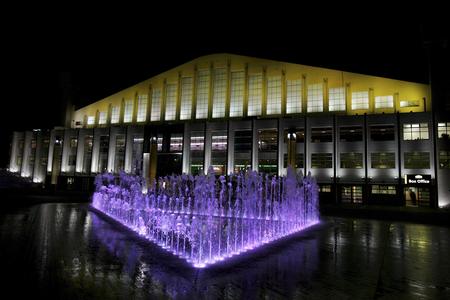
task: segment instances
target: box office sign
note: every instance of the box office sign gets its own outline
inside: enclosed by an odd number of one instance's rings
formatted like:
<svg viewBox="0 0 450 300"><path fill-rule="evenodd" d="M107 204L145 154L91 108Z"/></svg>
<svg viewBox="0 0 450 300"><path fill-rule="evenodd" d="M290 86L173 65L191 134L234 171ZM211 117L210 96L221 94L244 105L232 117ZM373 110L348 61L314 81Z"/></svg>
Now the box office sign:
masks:
<svg viewBox="0 0 450 300"><path fill-rule="evenodd" d="M408 174L410 175L405 175L405 184L430 184L431 180L431 175L415 174Z"/></svg>

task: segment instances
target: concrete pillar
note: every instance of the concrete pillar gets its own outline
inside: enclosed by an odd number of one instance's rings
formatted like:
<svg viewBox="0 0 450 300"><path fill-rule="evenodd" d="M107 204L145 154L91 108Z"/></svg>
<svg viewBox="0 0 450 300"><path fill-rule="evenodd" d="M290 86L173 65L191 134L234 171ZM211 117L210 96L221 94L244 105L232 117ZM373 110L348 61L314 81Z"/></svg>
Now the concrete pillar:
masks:
<svg viewBox="0 0 450 300"><path fill-rule="evenodd" d="M155 136L154 135L151 139L150 146L149 165L149 182L151 183L156 179L157 163L157 137Z"/></svg>
<svg viewBox="0 0 450 300"><path fill-rule="evenodd" d="M289 131L287 138L287 150L288 158L287 165L290 166L295 169L296 167L296 133L294 132Z"/></svg>

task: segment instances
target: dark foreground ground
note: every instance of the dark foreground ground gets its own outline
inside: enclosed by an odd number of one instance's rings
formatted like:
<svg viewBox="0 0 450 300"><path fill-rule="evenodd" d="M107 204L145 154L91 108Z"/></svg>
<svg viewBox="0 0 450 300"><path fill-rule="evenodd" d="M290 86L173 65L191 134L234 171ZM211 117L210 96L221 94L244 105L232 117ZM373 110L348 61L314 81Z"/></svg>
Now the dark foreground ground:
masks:
<svg viewBox="0 0 450 300"><path fill-rule="evenodd" d="M9 208L0 212L0 289L3 299L19 299L25 296L29 299L111 299L233 299L373 299L377 298L400 299L450 299L450 228L445 226L427 225L384 220L371 220L326 216L320 224L282 243L243 257L228 265L196 271L147 242L131 234L88 209L88 204L48 203Z"/></svg>

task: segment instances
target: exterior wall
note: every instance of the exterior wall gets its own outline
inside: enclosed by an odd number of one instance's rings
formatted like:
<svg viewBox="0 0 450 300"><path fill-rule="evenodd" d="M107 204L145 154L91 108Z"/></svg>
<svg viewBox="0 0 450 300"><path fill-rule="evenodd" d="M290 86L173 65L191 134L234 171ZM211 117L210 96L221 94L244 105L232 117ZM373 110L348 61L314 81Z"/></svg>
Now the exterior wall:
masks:
<svg viewBox="0 0 450 300"><path fill-rule="evenodd" d="M133 153L134 137L142 135L147 146L149 137L162 133L164 153L158 153L158 160L172 159L181 153L170 153L170 134L175 132L183 134L182 161L181 172L190 173L191 163L191 138L193 131L204 136L203 172L207 171L212 164L212 138L215 132L227 132L227 173L234 172L236 155L235 151L236 131L251 130L251 169L258 171L258 162L266 153L259 153L258 130L273 129L277 131L276 174L281 175L287 174L283 159L287 153L286 130L304 130L304 142L296 142L296 154L303 154L303 166L298 171L314 176L321 185L330 187L339 202L341 186L363 186L364 201L372 202L371 187L379 185L395 186L397 199L403 197L404 176L412 174L431 175L432 183L428 186L434 194L430 200L432 206L450 205L450 170L439 166L439 150L450 151L450 141L437 138L436 130L437 122L450 122L444 119L433 120L428 85L326 69L227 54L218 54L199 58L149 79L76 111L72 128L56 128L49 133L14 132L11 147L10 170L42 182L46 170L53 177L50 183L55 184L58 177L81 177L91 176L104 171L115 172L117 151L116 144L118 136L124 136L123 171L133 172ZM405 169L404 152L430 152L430 169ZM429 139L421 140L405 140L403 136L403 124L428 123ZM373 141L370 136L370 128L375 125L394 125L395 139L387 141ZM395 168L372 168L372 156L374 152L394 152ZM323 94L323 112L308 112L308 103L314 95L308 92L308 85L321 84L322 88L316 91ZM341 130L345 126L361 126L363 141L346 142L340 140ZM330 111L331 93L332 88L343 88L345 92L345 109L338 111ZM363 155L361 168L349 168L341 165L341 154L351 152ZM232 79L236 72L242 72L242 106L236 107L231 104L237 92L232 87ZM312 168L312 153L331 153L331 168ZM292 81L302 87L298 91L300 110L295 113L287 113L288 98L292 99ZM312 128L331 128L332 140L328 142L312 142L311 137ZM352 93L366 90L368 97L367 109L352 109ZM107 136L109 141L105 170L99 170L100 136ZM86 152L86 136L93 136L92 154L89 172L83 171ZM375 104L377 97L392 95L392 107L378 108ZM146 96L147 100L144 120L137 122L139 100ZM30 167L31 141L36 138L35 165ZM257 98L262 111L250 117L249 112ZM125 108L127 102L132 104L130 122L125 122ZM113 107L119 108L118 123L111 124ZM216 73L218 69L224 70L225 74L221 83L216 82ZM260 89L255 89L249 82L260 75ZM197 118L197 109L203 102L206 112L204 116ZM219 105L224 105L224 114L216 118L214 112ZM159 98L161 105L158 115L152 112L152 108ZM242 116L230 117L233 109L242 109ZM190 94L182 86L189 79L192 83ZM42 143L45 138L49 139L49 150L43 150ZM405 100L416 101L414 106L404 106ZM270 107L279 105L279 111L271 114ZM169 122L166 118L172 108L174 113ZM48 157L46 166L41 163L41 157ZM183 114L185 107L190 107L190 114ZM100 113L106 122L100 125ZM74 166L69 165L69 159L76 162ZM86 124L89 117L93 120L92 124ZM76 139L76 149L70 145ZM205 72L209 72L209 77L202 77ZM21 139L25 147L20 150ZM158 120L151 120L153 114ZM58 155L55 149L61 149Z"/></svg>
<svg viewBox="0 0 450 300"><path fill-rule="evenodd" d="M235 158L235 132L242 130L252 131L251 161L253 170L258 170L259 153L258 146L258 130L269 129L277 129L277 175L284 175L286 171L284 167L284 155L288 153L284 135L288 129L305 130L304 142L297 142L297 154L303 154L303 168L298 170L306 174L311 173L321 185L330 186L338 202L340 198L340 186L358 186L363 187L365 201L371 203L373 197L370 193L373 185L382 185L395 186L396 194L391 196L385 204L402 204L405 175L418 174L430 175L433 182L425 187L430 188L430 206L447 206L450 177L449 169L435 167L435 161L439 162L436 156L440 149L450 150L450 141L439 139L435 145L436 136L431 113L413 113L409 114L387 114L350 116L320 115L292 118L284 118L235 120L215 122L184 122L184 137L182 159L182 172L190 173L190 142L192 133L204 134L204 172L211 165L212 153L211 145L214 132L227 132L227 173L233 173ZM180 127L151 127L132 125L90 129L57 129L47 133L14 133L12 147L17 149L20 138L24 136L23 163L20 167L23 175L34 173L33 181L41 182L46 170L48 175L62 177L92 176L99 172L98 165L101 135L109 137L107 170L114 173L116 154L116 140L119 135L123 135L126 142L124 154L124 171L131 172L133 137L150 136L144 132L150 127L152 137L159 133L164 133L165 139L169 139L171 130L178 132ZM422 169L405 169L404 152L430 152L430 168ZM412 123L428 123L429 138L420 140L404 140L403 125ZM395 159L395 167L387 169L372 168L371 154L375 152L393 152ZM389 125L394 126L395 139L387 141L373 141L370 135L371 125ZM92 161L90 169L91 174L85 174L80 172L84 155L84 138L88 135L93 135ZM341 154L350 152L362 153L362 168L349 168L341 167ZM342 127L359 126L362 130L362 141L348 142L340 140ZM311 157L313 153L332 153L332 168L312 168ZM313 128L332 128L332 142L311 142L311 132ZM68 164L70 150L70 140L77 138L76 171L70 172ZM62 142L61 163L61 174L54 174L55 146ZM37 142L34 170L28 168L31 151L31 140L34 136ZM49 139L48 152L43 152L42 144L44 139ZM48 157L47 166L41 164L42 157ZM395 203L390 203L391 199L397 199ZM169 140L165 140L163 144L168 145ZM14 164L14 156L10 159Z"/></svg>
<svg viewBox="0 0 450 300"><path fill-rule="evenodd" d="M199 74L204 71L209 71L209 83L207 87L207 115L199 119L214 119L212 113L215 96L214 75L216 69L224 69L226 73L225 80L225 119L230 118L231 74L239 71L244 73L244 80L243 117L248 116L249 94L249 76L261 75L261 112L259 116L273 116L286 115L287 87L287 80L299 80L302 84L302 112L307 111L307 89L309 84L323 84L323 112L328 112L329 94L329 88L343 87L346 92L346 109L337 113L346 115L387 113L400 112L422 112L431 110L431 101L428 85L327 69L228 54L216 54L199 58L156 76L94 103L76 111L74 117L74 127L109 126L111 119L111 107L119 107L121 116L119 123L124 123L123 113L124 103L128 101L133 101L133 117L131 123L138 124L136 117L137 109L137 100L139 96L146 96L148 100L147 112L147 121L151 113L153 91L157 90L161 92L161 105L160 120L153 122L157 123L165 120L167 89L168 85L175 85L176 92L175 117L169 121L182 120L179 110L183 110L181 84L182 78L192 78L191 116L186 119L195 120L198 97L196 93ZM267 103L269 95L267 82L271 78L280 78L281 82L277 95L281 101L281 113L271 114ZM367 91L369 95L369 105L367 109L352 109L352 92ZM377 108L374 103L377 96L393 96L393 107ZM106 125L98 125L98 118L100 113L106 113L109 117ZM96 118L94 124L89 125L85 122L89 116ZM414 106L405 106L401 105L405 100L414 101Z"/></svg>
<svg viewBox="0 0 450 300"><path fill-rule="evenodd" d="M9 168L10 172L16 173L20 172L21 167L22 163L18 161L18 156L22 156L23 154L23 149L20 149L19 145L20 141L24 139L24 133L22 132L15 132L17 131L13 132L13 133L11 145L10 158Z"/></svg>

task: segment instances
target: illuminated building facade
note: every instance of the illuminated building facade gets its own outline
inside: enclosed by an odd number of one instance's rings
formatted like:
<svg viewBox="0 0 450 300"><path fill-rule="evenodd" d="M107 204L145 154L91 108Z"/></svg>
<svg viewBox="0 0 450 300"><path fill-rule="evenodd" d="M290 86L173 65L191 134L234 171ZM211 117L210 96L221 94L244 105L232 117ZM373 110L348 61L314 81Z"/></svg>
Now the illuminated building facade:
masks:
<svg viewBox="0 0 450 300"><path fill-rule="evenodd" d="M228 54L216 54L198 58L75 111L73 115L71 128L56 128L52 130L15 132L13 136L9 169L35 181L69 188L84 189L91 185L95 174L106 171L116 173L122 171L147 175L153 171L157 176L175 173L200 174L212 166L218 175L250 169L277 175L284 175L289 164L316 177L320 185L321 201L335 203L373 203L391 205L445 206L450 204L450 118L435 117L431 110L432 105L429 85L308 66Z"/></svg>

